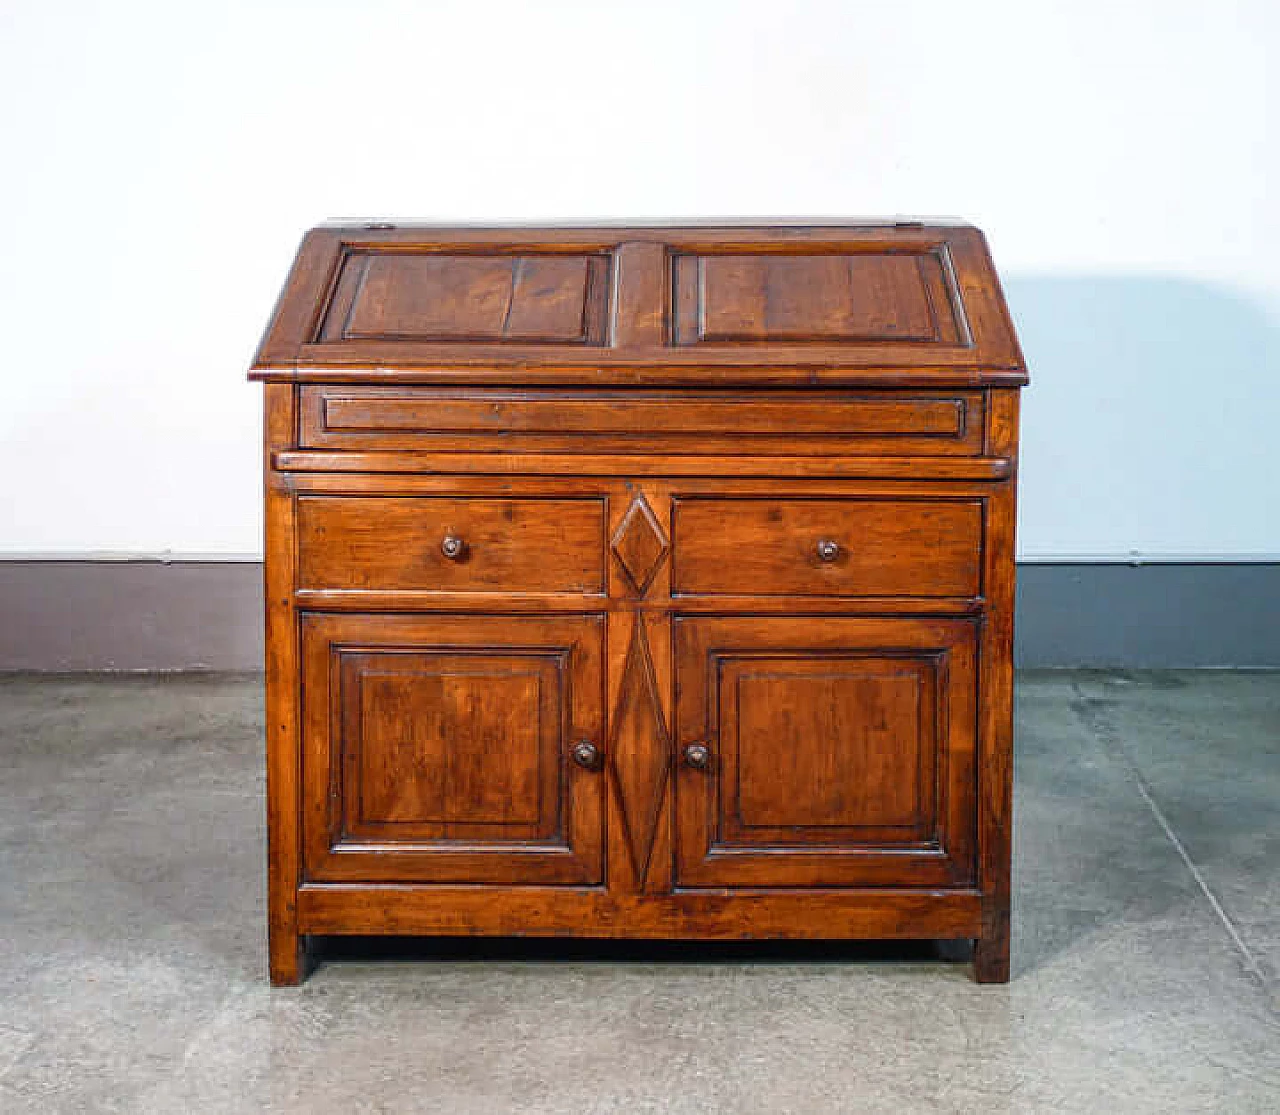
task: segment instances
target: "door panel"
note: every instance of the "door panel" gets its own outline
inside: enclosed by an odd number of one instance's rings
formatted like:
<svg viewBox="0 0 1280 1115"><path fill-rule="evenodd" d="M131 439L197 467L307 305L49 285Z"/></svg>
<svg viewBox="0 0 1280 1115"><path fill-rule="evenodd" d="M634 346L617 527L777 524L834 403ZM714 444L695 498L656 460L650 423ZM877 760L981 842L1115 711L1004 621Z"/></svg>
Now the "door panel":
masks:
<svg viewBox="0 0 1280 1115"><path fill-rule="evenodd" d="M957 885L971 880L974 865L976 628L970 619L811 617L681 617L675 622L678 687L677 730L681 751L700 745L708 750L704 766L682 763L677 783L677 875L681 886Z"/></svg>
<svg viewBox="0 0 1280 1115"><path fill-rule="evenodd" d="M819 658L746 659L724 663L720 687L730 698L723 707L720 733L725 760L737 776L728 787L727 833L746 842L829 843L844 836L852 840L874 832L884 839L929 839L934 818L931 782L933 751L927 738L932 729L934 697L928 665L917 660L871 658L833 654Z"/></svg>
<svg viewBox="0 0 1280 1115"><path fill-rule="evenodd" d="M559 765L556 659L550 656L381 652L342 655L341 710L344 757L344 830L351 836L439 839L548 839L556 835Z"/></svg>
<svg viewBox="0 0 1280 1115"><path fill-rule="evenodd" d="M572 763L571 748L583 738L599 746L603 735L601 617L309 615L303 616L304 704L304 826L307 876L317 880L530 883L595 883L603 879L603 782L601 773Z"/></svg>

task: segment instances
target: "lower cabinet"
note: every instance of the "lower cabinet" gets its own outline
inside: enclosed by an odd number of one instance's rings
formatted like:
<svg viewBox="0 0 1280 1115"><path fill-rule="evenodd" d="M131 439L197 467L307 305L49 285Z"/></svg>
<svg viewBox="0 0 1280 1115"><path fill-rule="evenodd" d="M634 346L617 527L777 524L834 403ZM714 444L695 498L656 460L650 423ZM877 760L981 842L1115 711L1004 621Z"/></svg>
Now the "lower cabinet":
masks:
<svg viewBox="0 0 1280 1115"><path fill-rule="evenodd" d="M303 748L302 779L303 865L307 878L322 881L526 884L599 884L604 880L604 776L602 771L604 618L598 616L388 615L304 614L301 627Z"/></svg>
<svg viewBox="0 0 1280 1115"><path fill-rule="evenodd" d="M974 880L976 797L976 622L966 619L743 616L676 618L677 744L681 760L676 785L676 885L684 887L956 886Z"/></svg>
<svg viewBox="0 0 1280 1115"><path fill-rule="evenodd" d="M966 618L811 616L677 616L673 622L676 707L670 759L674 766L673 883L678 888L947 887L974 882L976 794L976 622ZM606 763L603 615L388 615L309 613L303 616L303 870L312 881L526 885L606 883L606 791L625 755Z"/></svg>

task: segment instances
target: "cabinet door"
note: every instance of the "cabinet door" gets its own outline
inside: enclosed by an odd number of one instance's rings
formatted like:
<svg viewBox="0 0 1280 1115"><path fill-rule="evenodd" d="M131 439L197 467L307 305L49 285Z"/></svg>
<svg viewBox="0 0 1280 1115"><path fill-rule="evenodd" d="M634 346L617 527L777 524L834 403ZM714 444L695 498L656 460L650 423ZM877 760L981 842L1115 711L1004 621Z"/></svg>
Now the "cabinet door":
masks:
<svg viewBox="0 0 1280 1115"><path fill-rule="evenodd" d="M303 827L306 876L312 880L492 883L599 883L603 877L603 778L597 756L579 744L600 748L603 735L602 617L595 616L439 616L306 614L302 619L303 687Z"/></svg>
<svg viewBox="0 0 1280 1115"><path fill-rule="evenodd" d="M973 882L976 815L976 621L966 619L816 617L678 617L675 637L678 687L677 882L686 887L951 886Z"/></svg>

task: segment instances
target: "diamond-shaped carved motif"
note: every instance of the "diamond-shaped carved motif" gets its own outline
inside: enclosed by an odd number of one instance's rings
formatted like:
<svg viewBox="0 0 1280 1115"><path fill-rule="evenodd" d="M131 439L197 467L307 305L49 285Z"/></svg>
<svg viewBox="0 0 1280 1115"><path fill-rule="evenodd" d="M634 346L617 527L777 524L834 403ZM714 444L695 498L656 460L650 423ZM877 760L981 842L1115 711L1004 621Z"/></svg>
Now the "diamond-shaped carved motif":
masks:
<svg viewBox="0 0 1280 1115"><path fill-rule="evenodd" d="M627 846L637 882L643 884L648 870L669 774L672 746L664 716L642 616L637 615L612 721L613 729L608 755L623 821Z"/></svg>
<svg viewBox="0 0 1280 1115"><path fill-rule="evenodd" d="M612 537L611 548L636 594L641 596L647 589L668 551L668 542L655 515L642 495L636 495Z"/></svg>

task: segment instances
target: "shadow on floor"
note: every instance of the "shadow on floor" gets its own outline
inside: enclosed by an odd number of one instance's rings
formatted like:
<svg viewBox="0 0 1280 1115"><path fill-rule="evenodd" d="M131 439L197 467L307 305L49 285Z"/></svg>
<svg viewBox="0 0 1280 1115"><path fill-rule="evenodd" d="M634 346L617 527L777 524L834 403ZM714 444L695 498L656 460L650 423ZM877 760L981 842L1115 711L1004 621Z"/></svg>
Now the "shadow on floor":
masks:
<svg viewBox="0 0 1280 1115"><path fill-rule="evenodd" d="M417 937L385 938L352 936L319 938L312 943L315 962L435 962L578 963L697 964L730 962L756 964L891 963L969 960L972 952L970 941L732 941L728 942L624 941L609 939L535 939L531 938Z"/></svg>

